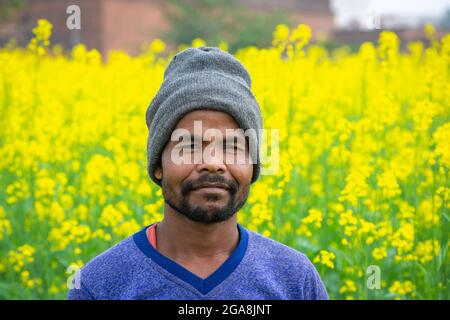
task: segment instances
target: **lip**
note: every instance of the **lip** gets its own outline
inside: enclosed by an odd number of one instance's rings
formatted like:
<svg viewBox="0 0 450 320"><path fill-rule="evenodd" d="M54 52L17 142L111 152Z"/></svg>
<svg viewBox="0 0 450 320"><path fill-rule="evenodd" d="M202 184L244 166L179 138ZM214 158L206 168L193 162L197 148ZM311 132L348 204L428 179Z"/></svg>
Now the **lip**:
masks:
<svg viewBox="0 0 450 320"><path fill-rule="evenodd" d="M228 192L229 191L223 188L215 187L201 187L203 188L198 188L193 190L194 194L195 192L202 193L214 193L219 194L219 193L223 194L227 194Z"/></svg>
<svg viewBox="0 0 450 320"><path fill-rule="evenodd" d="M193 189L193 191L203 190L214 191L229 191L229 187L227 185L214 183L206 183L208 184L203 184Z"/></svg>

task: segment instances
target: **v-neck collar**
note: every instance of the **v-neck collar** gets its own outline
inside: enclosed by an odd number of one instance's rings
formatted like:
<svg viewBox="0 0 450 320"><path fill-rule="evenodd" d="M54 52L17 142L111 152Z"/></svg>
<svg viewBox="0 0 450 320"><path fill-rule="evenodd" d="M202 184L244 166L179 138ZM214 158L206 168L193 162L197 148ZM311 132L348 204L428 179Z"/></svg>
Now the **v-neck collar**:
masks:
<svg viewBox="0 0 450 320"><path fill-rule="evenodd" d="M163 268L180 279L190 284L191 285L204 295L213 289L225 280L238 266L245 255L248 244L248 234L244 227L237 223L239 234L239 243L232 253L223 264L205 279L201 278L188 270L173 260L163 255L154 248L149 242L146 233L146 229L153 224L145 227L133 235L133 239L140 250L148 257Z"/></svg>

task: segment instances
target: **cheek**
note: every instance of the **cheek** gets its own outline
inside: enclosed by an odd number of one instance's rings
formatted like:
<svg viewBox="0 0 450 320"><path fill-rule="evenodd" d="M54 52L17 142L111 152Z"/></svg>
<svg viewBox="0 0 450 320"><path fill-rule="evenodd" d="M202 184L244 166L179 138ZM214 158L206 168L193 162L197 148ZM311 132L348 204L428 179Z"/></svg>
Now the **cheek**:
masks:
<svg viewBox="0 0 450 320"><path fill-rule="evenodd" d="M162 164L163 178L168 183L172 185L179 185L185 178L189 176L194 169L194 165L188 164L176 164L172 161L170 157L170 153L164 152L162 156Z"/></svg>
<svg viewBox="0 0 450 320"><path fill-rule="evenodd" d="M240 187L241 188L246 185L250 184L253 173L253 165L249 164L243 164L241 165L238 164L234 165L228 166L228 169L235 180L239 183Z"/></svg>

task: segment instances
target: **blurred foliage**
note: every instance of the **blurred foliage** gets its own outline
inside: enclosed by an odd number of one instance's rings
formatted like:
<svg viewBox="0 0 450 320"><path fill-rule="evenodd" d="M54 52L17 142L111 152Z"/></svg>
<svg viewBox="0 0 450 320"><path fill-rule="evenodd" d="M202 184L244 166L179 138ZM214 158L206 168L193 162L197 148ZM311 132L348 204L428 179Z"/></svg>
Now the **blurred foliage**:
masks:
<svg viewBox="0 0 450 320"><path fill-rule="evenodd" d="M440 25L441 27L446 29L450 29L450 8L447 8L447 9L440 20Z"/></svg>
<svg viewBox="0 0 450 320"><path fill-rule="evenodd" d="M162 34L161 37L177 45L191 43L193 39L200 38L204 40L208 45L217 45L222 41L226 41L229 45L230 52L234 52L238 47L251 46L265 47L270 46L271 35L275 25L282 23L290 23L286 12L278 11L269 13L253 12L235 0L168 0L174 6L175 10L165 10L164 12L167 19L171 25L171 30Z"/></svg>
<svg viewBox="0 0 450 320"><path fill-rule="evenodd" d="M3 19L7 20L8 19L18 10L22 8L23 8L26 3L26 0L0 0L0 17L3 21Z"/></svg>

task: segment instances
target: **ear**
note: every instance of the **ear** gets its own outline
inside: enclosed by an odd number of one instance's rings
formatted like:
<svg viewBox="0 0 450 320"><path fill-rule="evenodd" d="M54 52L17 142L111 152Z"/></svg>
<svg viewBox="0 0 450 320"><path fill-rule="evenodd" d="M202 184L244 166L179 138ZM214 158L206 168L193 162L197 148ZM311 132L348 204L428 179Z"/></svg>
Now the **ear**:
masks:
<svg viewBox="0 0 450 320"><path fill-rule="evenodd" d="M159 180L162 180L162 170L160 166L156 167L158 168L155 168L154 172L154 176Z"/></svg>

